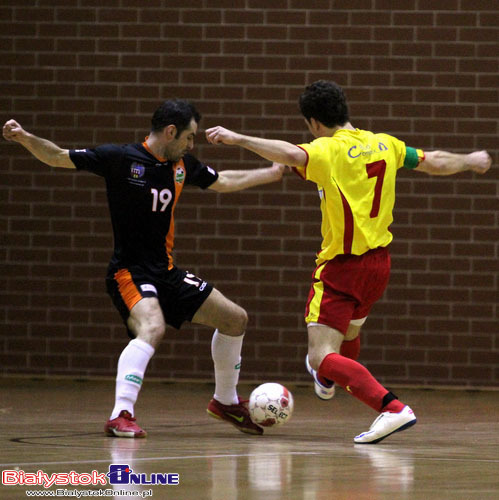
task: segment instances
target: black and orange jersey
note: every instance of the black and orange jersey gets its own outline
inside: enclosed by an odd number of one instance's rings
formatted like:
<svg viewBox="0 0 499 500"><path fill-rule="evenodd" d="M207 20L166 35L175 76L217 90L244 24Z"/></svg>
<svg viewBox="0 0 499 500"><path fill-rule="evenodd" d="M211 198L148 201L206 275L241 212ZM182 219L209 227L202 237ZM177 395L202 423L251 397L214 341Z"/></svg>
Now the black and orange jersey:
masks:
<svg viewBox="0 0 499 500"><path fill-rule="evenodd" d="M174 210L185 183L195 185L205 189L217 180L218 176L217 172L188 153L176 163L157 158L148 150L146 142L141 144L114 145L108 144L99 146L93 149L70 150L70 157L78 170L86 170L103 177L106 182L107 194L114 235L114 253L110 263L110 269L130 268L138 266L153 274L161 273L173 267L172 253L174 236Z"/></svg>

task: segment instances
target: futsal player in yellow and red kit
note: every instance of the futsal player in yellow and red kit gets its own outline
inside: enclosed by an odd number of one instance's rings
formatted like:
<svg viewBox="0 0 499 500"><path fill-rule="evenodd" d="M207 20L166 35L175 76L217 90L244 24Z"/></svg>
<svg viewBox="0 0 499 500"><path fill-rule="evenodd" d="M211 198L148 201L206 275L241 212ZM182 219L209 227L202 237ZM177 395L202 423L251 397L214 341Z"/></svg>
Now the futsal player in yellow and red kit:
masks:
<svg viewBox="0 0 499 500"><path fill-rule="evenodd" d="M317 81L306 88L300 99L300 108L308 128L315 140L306 144L296 145L283 141L247 136L219 127L208 128L206 135L209 142L240 146L256 153L268 160L291 166L302 178L317 183L322 217L321 229L323 240L317 259L305 313L309 343L306 367L314 379L315 393L322 399L333 398L336 383L380 414L368 430L355 437L353 442L361 444L375 444L393 433L409 428L417 422L413 411L379 383L365 367L356 361L360 351L360 330L374 304L382 295L388 283L390 268L389 245L393 237L389 230L395 199L395 180L398 169L402 167L435 175L448 175L467 170L483 173L490 169L491 159L487 152L479 151L466 155L439 151L427 152L409 147L393 136L355 129L350 122L348 107L343 90L335 82Z"/></svg>

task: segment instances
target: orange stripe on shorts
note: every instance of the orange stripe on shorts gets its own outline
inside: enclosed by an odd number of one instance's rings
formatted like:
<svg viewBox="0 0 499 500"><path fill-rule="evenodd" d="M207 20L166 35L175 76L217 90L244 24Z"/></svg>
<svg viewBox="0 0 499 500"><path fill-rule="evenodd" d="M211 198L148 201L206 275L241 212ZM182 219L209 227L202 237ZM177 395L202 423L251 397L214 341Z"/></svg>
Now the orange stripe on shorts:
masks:
<svg viewBox="0 0 499 500"><path fill-rule="evenodd" d="M121 269L115 273L114 278L118 284L119 291L129 311L134 307L134 305L142 299L142 296L139 291L134 282L130 273L127 269Z"/></svg>

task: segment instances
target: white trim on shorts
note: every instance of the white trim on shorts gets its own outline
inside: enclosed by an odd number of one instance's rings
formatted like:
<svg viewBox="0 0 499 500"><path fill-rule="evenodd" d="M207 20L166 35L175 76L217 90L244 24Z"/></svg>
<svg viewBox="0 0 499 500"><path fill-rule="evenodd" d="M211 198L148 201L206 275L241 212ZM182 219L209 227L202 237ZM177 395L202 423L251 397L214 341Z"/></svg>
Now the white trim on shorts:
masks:
<svg viewBox="0 0 499 500"><path fill-rule="evenodd" d="M366 322L367 318L367 315L366 317L358 319L354 319L350 321L350 324L354 326L361 326ZM332 328L327 325L315 322L309 322L308 324L307 322L307 327L312 326L327 326L330 328Z"/></svg>
<svg viewBox="0 0 499 500"><path fill-rule="evenodd" d="M362 326L365 322L367 319L367 315L366 317L358 319L354 319L350 321L350 324L356 326Z"/></svg>

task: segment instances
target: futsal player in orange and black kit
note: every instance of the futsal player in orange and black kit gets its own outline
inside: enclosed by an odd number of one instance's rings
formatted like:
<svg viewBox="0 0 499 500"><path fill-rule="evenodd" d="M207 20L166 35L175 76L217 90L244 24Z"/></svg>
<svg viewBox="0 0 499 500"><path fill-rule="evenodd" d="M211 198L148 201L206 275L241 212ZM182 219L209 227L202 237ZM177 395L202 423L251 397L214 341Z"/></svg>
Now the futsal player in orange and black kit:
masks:
<svg viewBox="0 0 499 500"><path fill-rule="evenodd" d="M307 87L300 97L300 108L308 128L316 140L309 143L297 145L282 141L242 135L221 127L214 127L205 131L209 142L238 145L256 153L266 159L292 166L302 178L314 182L318 187L322 217L321 229L323 241L317 258L305 314L308 333L307 369L313 377L315 391L320 399L332 399L337 384L380 414L368 430L355 437L354 442L360 444L375 444L394 433L407 429L416 423L414 412L378 382L366 368L356 361L360 351L360 329L375 302L381 297L387 285L390 271L390 257L388 247L393 237L389 229L395 198L395 182L397 170L405 168L435 175L447 175L469 170L482 174L489 169L492 160L485 150L464 155L439 151L427 152L409 147L393 136L356 129L351 125L346 99L342 89L335 82L319 81Z"/></svg>
<svg viewBox="0 0 499 500"><path fill-rule="evenodd" d="M142 144L104 145L91 149L63 149L51 142L27 132L14 120L7 121L2 129L6 140L20 143L37 158L50 166L90 171L105 179L115 242L114 252L108 269L107 288L127 327L131 340L120 355L117 370L115 404L105 428L106 435L139 439L147 434L135 421L134 405L138 397L148 363L165 334L166 323L179 330L184 320L214 328L211 350L215 371L215 393L206 410L210 416L227 421L244 433L262 434L264 430L250 420L246 402L239 397L236 390L241 363L241 348L247 321L246 311L228 299L209 283L175 266L172 257L174 233L174 210L185 184L221 192L235 191L281 179L284 167L280 165L250 170L225 170L218 173L188 153L193 147L195 134L201 117L192 104L183 100L167 100L153 113L151 133Z"/></svg>
<svg viewBox="0 0 499 500"><path fill-rule="evenodd" d="M130 311L142 297L156 297L160 302L166 322L178 329L185 320L190 320L212 290L212 285L173 265L172 253L174 234L174 208L185 184L195 185L205 190L218 179L218 173L189 154L185 154L182 159L172 165L167 158L156 158L145 141L141 144L118 145L104 145L93 149L69 150L70 158L78 170L86 170L103 177L106 183L108 201L114 236L114 252L108 269L107 289L116 307L126 322Z"/></svg>

